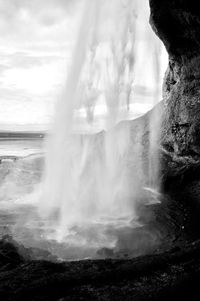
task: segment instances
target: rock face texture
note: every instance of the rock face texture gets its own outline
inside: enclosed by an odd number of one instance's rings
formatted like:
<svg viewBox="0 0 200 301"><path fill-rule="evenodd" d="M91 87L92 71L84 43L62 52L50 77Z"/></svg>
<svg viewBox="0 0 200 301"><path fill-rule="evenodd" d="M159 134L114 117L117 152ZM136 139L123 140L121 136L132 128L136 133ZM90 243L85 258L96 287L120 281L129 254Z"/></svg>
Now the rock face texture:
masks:
<svg viewBox="0 0 200 301"><path fill-rule="evenodd" d="M176 170L184 171L199 165L200 157L200 11L198 7L198 1L192 0L150 0L150 7L151 11L150 22L154 31L163 42L169 54L169 62L168 69L166 73L163 88L164 108L162 134L162 145L165 152L171 157L172 165Z"/></svg>

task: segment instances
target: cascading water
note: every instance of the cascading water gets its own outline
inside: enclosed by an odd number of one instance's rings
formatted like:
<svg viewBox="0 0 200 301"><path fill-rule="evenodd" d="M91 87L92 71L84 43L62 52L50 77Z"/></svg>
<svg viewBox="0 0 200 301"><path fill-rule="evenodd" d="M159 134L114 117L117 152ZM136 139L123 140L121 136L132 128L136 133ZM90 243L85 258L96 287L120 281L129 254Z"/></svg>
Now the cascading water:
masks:
<svg viewBox="0 0 200 301"><path fill-rule="evenodd" d="M44 189L39 207L40 213L45 219L47 226L54 230L45 233L47 238L63 242L69 247L89 250L84 256L92 255L100 248L115 248L123 229L130 229L140 226L137 213L137 207L142 198L142 194L145 186L153 181L149 177L158 173L157 159L153 159L150 169L155 171L146 174L142 157L142 135L140 129L132 127L125 121L118 124L119 120L130 118L130 107L134 107L134 100L137 94L137 85L150 87L149 92L156 101L161 97L157 87L161 86L159 71L160 47L148 24L148 12L145 0L85 0L83 4L83 14L66 86L57 107L54 126L48 140ZM150 147L150 153L155 150L155 132L153 132ZM85 131L77 126L80 114L84 120ZM94 134L97 124L101 124L103 131ZM158 125L157 120L151 124L152 132ZM103 107L103 112L100 119L99 114ZM153 189L157 188L154 180Z"/></svg>

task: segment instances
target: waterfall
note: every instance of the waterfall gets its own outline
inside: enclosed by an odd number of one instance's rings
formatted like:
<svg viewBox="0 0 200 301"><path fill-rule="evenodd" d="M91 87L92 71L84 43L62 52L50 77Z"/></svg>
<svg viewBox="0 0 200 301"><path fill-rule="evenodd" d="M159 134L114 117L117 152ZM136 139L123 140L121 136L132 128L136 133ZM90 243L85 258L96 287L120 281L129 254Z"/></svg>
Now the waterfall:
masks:
<svg viewBox="0 0 200 301"><path fill-rule="evenodd" d="M101 247L116 247L117 233L123 228L140 226L136 209L141 196L141 192L146 183L141 156L142 150L142 143L133 144L132 137L134 129L130 127L126 121L119 123L122 119L129 119L131 108L134 108L134 100L137 94L137 86L147 87L156 103L160 98L160 93L157 86L161 86L160 73L161 47L148 23L148 8L145 0L84 0L82 4L82 18L79 25L79 31L76 43L72 52L71 64L66 85L56 109L54 125L47 142L46 169L44 179L44 187L39 208L41 214L54 230L49 237L73 246L97 249ZM82 116L87 131L78 127L78 116ZM101 123L101 131L94 129L99 119ZM142 141L139 128L137 134L141 143ZM142 90L140 100L144 95Z"/></svg>

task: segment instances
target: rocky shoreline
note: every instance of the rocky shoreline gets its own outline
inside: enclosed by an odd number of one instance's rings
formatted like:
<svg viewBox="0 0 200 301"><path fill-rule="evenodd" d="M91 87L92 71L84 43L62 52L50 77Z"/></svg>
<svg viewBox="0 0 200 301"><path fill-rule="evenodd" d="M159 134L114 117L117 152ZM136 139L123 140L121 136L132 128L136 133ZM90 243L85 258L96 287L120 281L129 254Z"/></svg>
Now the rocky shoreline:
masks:
<svg viewBox="0 0 200 301"><path fill-rule="evenodd" d="M53 300L57 301L76 300L166 300L173 297L182 300L186 299L190 300L200 295L199 288L200 266L200 231L199 210L196 206L195 196L198 197L200 191L196 191L195 180L187 185L178 186L173 182L174 186L170 185L170 195L164 197L160 205L152 206L151 210L155 217L146 228L158 229L162 236L162 240L157 249L153 250L150 255L145 255L134 258L74 261L70 262L61 262L47 252L37 250L37 257L43 252L41 258L47 258L39 260L34 255L36 251L24 247L16 242L8 235L4 236L0 242L0 300Z"/></svg>
<svg viewBox="0 0 200 301"><path fill-rule="evenodd" d="M5 239L0 242L0 296L1 300L58 300L56 301L74 300L168 300L173 297L184 300L185 298L191 301L194 295L197 299L200 294L199 289L200 263L200 240L188 244L185 244L183 248L172 248L168 251L157 254L139 257L135 259L127 260L111 260L113 259L90 261L91 260L62 263L55 263L47 261L32 261L24 254L20 255L16 246Z"/></svg>

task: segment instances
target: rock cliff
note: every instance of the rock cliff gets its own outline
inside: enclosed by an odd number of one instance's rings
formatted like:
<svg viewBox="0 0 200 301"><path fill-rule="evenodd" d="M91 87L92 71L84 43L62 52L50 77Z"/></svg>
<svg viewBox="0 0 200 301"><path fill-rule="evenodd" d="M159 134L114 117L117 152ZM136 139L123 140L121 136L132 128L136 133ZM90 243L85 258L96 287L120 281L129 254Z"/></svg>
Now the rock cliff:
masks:
<svg viewBox="0 0 200 301"><path fill-rule="evenodd" d="M192 0L150 0L150 7L151 11L150 22L154 31L163 42L169 54L169 64L165 77L163 87L163 101L164 103L162 133L162 146L164 151L168 156L167 162L169 174L175 174L180 175L192 168L193 172L199 169L200 155L200 11L198 7L198 1Z"/></svg>

